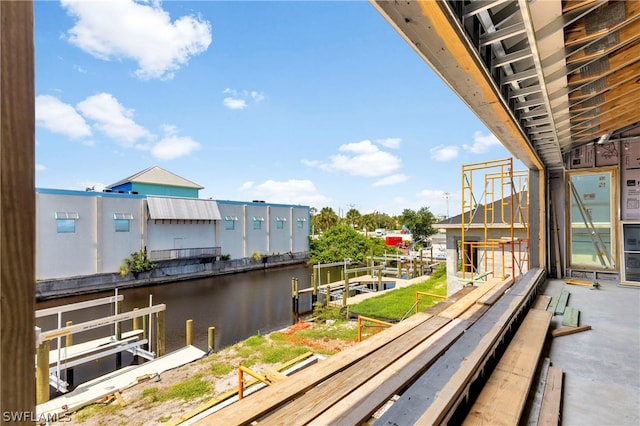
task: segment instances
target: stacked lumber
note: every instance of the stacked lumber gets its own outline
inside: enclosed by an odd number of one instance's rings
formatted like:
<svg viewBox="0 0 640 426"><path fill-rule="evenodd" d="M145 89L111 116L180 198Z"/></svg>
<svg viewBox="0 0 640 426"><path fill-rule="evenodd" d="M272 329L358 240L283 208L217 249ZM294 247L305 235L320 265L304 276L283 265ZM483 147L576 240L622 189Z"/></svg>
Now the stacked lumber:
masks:
<svg viewBox="0 0 640 426"><path fill-rule="evenodd" d="M465 425L482 425L486 424L505 425L514 425L519 423L535 375L538 362L552 317L551 312L542 310L532 309L526 316L508 347L484 386L463 423Z"/></svg>
<svg viewBox="0 0 640 426"><path fill-rule="evenodd" d="M249 424L257 420L262 425L291 423L302 424L358 424L368 420L376 410L427 369L464 333L483 306L476 304L478 300L496 286L503 284L503 280L491 280L478 287L464 291L457 301L449 303L442 302L436 305L439 312L431 314L417 314L322 362L312 369L302 371L289 379L281 381L230 406L223 408L202 420L201 424Z"/></svg>

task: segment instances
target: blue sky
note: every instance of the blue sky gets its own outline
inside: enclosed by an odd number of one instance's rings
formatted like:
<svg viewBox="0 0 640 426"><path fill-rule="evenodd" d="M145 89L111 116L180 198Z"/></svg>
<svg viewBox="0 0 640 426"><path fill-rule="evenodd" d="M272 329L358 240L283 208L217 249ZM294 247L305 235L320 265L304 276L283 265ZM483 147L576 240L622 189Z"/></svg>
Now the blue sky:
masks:
<svg viewBox="0 0 640 426"><path fill-rule="evenodd" d="M377 211L392 214L427 206L436 216L447 212L447 192L450 216L460 211L461 165L466 163L510 157L509 153L367 1L330 2L110 1L71 2L35 1L36 95L36 185L43 188L80 189L94 186L97 190L155 164L205 187L199 194L203 198L243 201L258 199L273 203L302 204L320 208L327 206L342 214L352 207L363 213Z"/></svg>

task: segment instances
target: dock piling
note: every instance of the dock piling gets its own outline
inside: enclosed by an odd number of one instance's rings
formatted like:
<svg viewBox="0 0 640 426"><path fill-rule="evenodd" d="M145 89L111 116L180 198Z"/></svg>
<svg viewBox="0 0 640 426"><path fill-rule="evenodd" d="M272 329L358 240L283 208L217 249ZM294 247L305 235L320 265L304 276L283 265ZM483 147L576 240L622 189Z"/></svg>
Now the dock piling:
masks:
<svg viewBox="0 0 640 426"><path fill-rule="evenodd" d="M192 337L193 331L193 321L192 319L188 319L187 321L186 319L186 345L188 346L192 345L192 341L193 335Z"/></svg>
<svg viewBox="0 0 640 426"><path fill-rule="evenodd" d="M215 328L214 326L210 326L209 328L208 326L208 352L210 353L214 351L215 337Z"/></svg>
<svg viewBox="0 0 640 426"><path fill-rule="evenodd" d="M156 313L156 356L159 357L165 355L165 311L160 311Z"/></svg>
<svg viewBox="0 0 640 426"><path fill-rule="evenodd" d="M50 341L45 339L39 346L36 351L36 361L37 365L36 374L36 404L41 404L48 401L50 396L49 387L49 363Z"/></svg>

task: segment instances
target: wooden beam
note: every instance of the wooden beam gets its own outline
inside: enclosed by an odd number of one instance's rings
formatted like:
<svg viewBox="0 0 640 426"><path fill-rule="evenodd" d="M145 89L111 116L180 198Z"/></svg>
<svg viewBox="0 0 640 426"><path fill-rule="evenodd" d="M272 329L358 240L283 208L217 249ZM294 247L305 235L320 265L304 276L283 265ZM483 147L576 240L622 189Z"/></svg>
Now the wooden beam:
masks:
<svg viewBox="0 0 640 426"><path fill-rule="evenodd" d="M536 299L531 309L547 310L547 306L548 307L551 300L550 296L543 295L539 295Z"/></svg>
<svg viewBox="0 0 640 426"><path fill-rule="evenodd" d="M539 357L542 350L552 316L551 312L539 310L530 310L482 390L464 421L462 425L484 425L488 424L515 425L519 423L535 373Z"/></svg>
<svg viewBox="0 0 640 426"><path fill-rule="evenodd" d="M565 310L563 316L562 323L564 326L568 326L577 327L579 320L579 311L577 308L568 306Z"/></svg>
<svg viewBox="0 0 640 426"><path fill-rule="evenodd" d="M562 389L563 373L561 369L557 367L549 367L547 375L545 389L537 425L543 426L556 426L560 424L560 414Z"/></svg>
<svg viewBox="0 0 640 426"><path fill-rule="evenodd" d="M459 317L462 313L468 309L473 305L483 296L498 285L503 284L505 280L494 278L481 285L455 303L451 306L440 313L439 316L452 319ZM513 278L508 278L507 281L513 282Z"/></svg>
<svg viewBox="0 0 640 426"><path fill-rule="evenodd" d="M635 21L627 24L627 25L620 27L618 34L619 38L619 42L615 45L610 46L605 49L588 54L586 52L584 48L571 55L567 59L567 64L578 62L586 62L625 47L623 46L636 40L640 31L640 21ZM613 32L612 30L608 30L609 34Z"/></svg>
<svg viewBox="0 0 640 426"><path fill-rule="evenodd" d="M581 326L576 326L578 327L571 326L567 326L558 328L551 331L552 338L553 337L557 337L576 333L589 330L592 328L590 325L585 325Z"/></svg>
<svg viewBox="0 0 640 426"><path fill-rule="evenodd" d="M398 339L404 337L406 333L420 326L434 316L419 313L371 337L357 345L340 352L321 362L313 369L304 370L296 374L295 380L287 380L274 384L267 389L257 393L249 395L238 402L222 409L202 420L201 424L205 425L232 424L248 424L265 414L299 396L318 385L330 377L347 368Z"/></svg>
<svg viewBox="0 0 640 426"><path fill-rule="evenodd" d="M0 330L0 375L2 383L0 394L0 413L35 413L35 371L34 366L35 348L34 317L35 295L35 150L33 1L0 1L0 205L0 259L1 265L0 288Z"/></svg>
<svg viewBox="0 0 640 426"><path fill-rule="evenodd" d="M574 45L586 43L599 37L608 32L612 32L625 26L636 19L640 13L640 2L631 1L633 2L625 2L626 15L626 19L619 23L601 31L588 34L587 35L584 18L578 21L573 25L569 26L565 31L565 45L569 47ZM563 12L566 13L569 7L574 6L579 7L581 3L594 3L590 1L585 2L571 1L566 1ZM596 11L586 16L590 16L599 11Z"/></svg>

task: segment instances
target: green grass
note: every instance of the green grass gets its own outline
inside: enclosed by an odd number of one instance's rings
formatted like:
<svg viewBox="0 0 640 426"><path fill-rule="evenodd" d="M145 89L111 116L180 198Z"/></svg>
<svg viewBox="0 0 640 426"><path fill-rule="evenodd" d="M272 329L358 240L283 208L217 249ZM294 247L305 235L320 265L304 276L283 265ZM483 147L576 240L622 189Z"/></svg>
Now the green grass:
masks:
<svg viewBox="0 0 640 426"><path fill-rule="evenodd" d="M228 363L222 362L213 362L211 365L210 370L211 374L215 377L220 377L225 375L229 373L234 370L234 366Z"/></svg>
<svg viewBox="0 0 640 426"><path fill-rule="evenodd" d="M283 363L290 360L295 358L309 351L306 347L286 346L273 346L264 351L262 358L263 362L272 364L277 363Z"/></svg>
<svg viewBox="0 0 640 426"><path fill-rule="evenodd" d="M210 383L202 379L202 375L198 374L183 382L173 385L166 389L161 391L156 387L151 387L143 390L142 395L143 398L147 398L152 402L160 402L173 399L178 399L188 401L201 397L213 391Z"/></svg>
<svg viewBox="0 0 640 426"><path fill-rule="evenodd" d="M315 339L321 339L323 338L330 339L353 340L357 338L357 328L353 327L344 327L345 322L344 320L329 326L321 326L298 331L295 335L302 338Z"/></svg>
<svg viewBox="0 0 640 426"><path fill-rule="evenodd" d="M432 274L430 278L423 282L411 286L390 291L373 298L367 299L350 307L351 313L376 318L382 318L394 320L400 320L408 311L411 316L416 310L410 308L415 304L416 291L426 292L446 296L446 272L442 266ZM421 312L439 301L440 299L422 296L419 305Z"/></svg>

